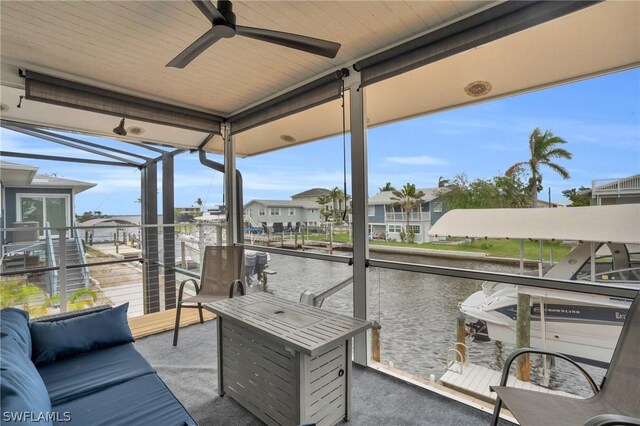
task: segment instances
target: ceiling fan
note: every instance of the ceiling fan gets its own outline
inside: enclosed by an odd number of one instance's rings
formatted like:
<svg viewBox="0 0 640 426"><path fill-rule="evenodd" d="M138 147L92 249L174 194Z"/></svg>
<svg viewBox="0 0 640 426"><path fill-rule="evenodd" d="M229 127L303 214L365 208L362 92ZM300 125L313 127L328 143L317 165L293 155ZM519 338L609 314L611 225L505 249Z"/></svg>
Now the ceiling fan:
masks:
<svg viewBox="0 0 640 426"><path fill-rule="evenodd" d="M338 43L300 35L265 29L236 25L236 20L231 1L225 0L218 0L217 8L208 0L191 0L211 23L213 27L168 63L167 67L183 68L217 41L223 38L231 38L237 35L268 42L334 59L341 45Z"/></svg>

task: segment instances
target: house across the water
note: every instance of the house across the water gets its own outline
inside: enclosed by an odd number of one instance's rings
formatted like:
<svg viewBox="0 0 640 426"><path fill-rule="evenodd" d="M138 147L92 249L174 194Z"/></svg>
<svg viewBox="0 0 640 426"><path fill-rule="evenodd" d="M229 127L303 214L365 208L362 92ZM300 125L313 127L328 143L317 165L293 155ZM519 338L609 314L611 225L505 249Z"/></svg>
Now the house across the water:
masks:
<svg viewBox="0 0 640 426"><path fill-rule="evenodd" d="M420 208L416 208L410 213L406 213L395 199L391 191L383 191L369 198L368 205L369 226L371 239L378 239L401 240L401 232L407 233L413 231L417 243L430 242L428 232L433 224L446 212L446 206L439 193L443 188L418 188L417 191L421 191L425 194L422 198L423 202ZM407 230L407 214L409 221Z"/></svg>

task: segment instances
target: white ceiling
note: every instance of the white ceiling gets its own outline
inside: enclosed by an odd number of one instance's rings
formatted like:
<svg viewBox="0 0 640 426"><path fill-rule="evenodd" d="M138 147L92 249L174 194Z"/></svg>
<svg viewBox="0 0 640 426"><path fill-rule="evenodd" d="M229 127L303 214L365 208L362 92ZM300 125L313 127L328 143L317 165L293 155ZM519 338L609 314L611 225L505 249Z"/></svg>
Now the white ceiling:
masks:
<svg viewBox="0 0 640 426"><path fill-rule="evenodd" d="M22 67L110 89L204 111L228 115L247 108L361 58L491 6L496 2L470 1L389 2L383 1L292 2L234 1L238 24L298 33L340 42L343 46L335 60L238 37L219 41L183 70L164 67L166 63L208 29L209 23L191 2L4 2L0 2L1 46L0 100L10 108L2 113L3 118L98 135L113 136L111 130L118 124L119 118L24 100L22 109L14 108L24 87L16 69ZM493 91L482 100L519 93L640 64L640 2L608 1L368 87L366 91L369 124L375 125L479 101L464 94L463 87L473 80L487 80L493 85ZM298 144L340 132L342 124L339 100L306 111L236 135L238 155L252 155L291 145L281 139L282 134L293 136ZM140 139L186 148L196 147L207 137L204 133L127 120L127 126L136 125L146 130ZM219 152L223 145L218 137L206 147Z"/></svg>

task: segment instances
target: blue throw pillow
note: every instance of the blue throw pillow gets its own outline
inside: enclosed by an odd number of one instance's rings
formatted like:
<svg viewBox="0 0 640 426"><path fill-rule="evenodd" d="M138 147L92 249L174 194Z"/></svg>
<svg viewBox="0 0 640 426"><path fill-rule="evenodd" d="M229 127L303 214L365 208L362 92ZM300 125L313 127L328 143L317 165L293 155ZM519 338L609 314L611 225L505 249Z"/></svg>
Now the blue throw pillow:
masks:
<svg viewBox="0 0 640 426"><path fill-rule="evenodd" d="M18 423L22 425L52 425L51 418L51 404L47 390L43 381L31 360L23 351L20 343L8 334L2 333L0 339L0 405L2 413L0 423L7 424Z"/></svg>
<svg viewBox="0 0 640 426"><path fill-rule="evenodd" d="M44 364L75 355L91 351L134 341L127 320L128 303L115 308L64 320L52 322L32 322L30 326L33 351L32 358L36 365Z"/></svg>
<svg viewBox="0 0 640 426"><path fill-rule="evenodd" d="M0 313L0 332L13 337L20 347L28 357L31 357L32 351L32 345L28 322L29 318L28 312L18 309L9 307L1 310Z"/></svg>

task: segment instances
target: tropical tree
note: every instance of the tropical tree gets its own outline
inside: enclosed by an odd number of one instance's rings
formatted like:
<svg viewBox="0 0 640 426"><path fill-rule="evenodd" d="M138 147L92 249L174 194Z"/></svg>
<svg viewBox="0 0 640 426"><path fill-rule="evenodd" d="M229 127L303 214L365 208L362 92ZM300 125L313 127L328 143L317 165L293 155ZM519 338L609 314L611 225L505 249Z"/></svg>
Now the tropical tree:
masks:
<svg viewBox="0 0 640 426"><path fill-rule="evenodd" d="M327 206L331 201L331 198L327 195L323 195L319 197L318 196L317 202L321 205L320 214L324 217L324 221L327 222L330 215L330 211Z"/></svg>
<svg viewBox="0 0 640 426"><path fill-rule="evenodd" d="M196 199L195 204L199 207L200 211L202 211L203 201L201 198L197 198L197 201Z"/></svg>
<svg viewBox="0 0 640 426"><path fill-rule="evenodd" d="M585 196L584 192L591 189L586 187L582 186L578 189L574 188L561 191L563 195L571 201L569 207L590 206L590 201L589 197Z"/></svg>
<svg viewBox="0 0 640 426"><path fill-rule="evenodd" d="M333 209L333 217L334 221L336 221L339 210L338 205L340 200L344 199L345 195L344 193L341 189L336 186L330 191L329 195L328 195L332 203ZM346 205L346 201L345 199L345 203Z"/></svg>
<svg viewBox="0 0 640 426"><path fill-rule="evenodd" d="M406 183L400 190L393 190L391 200L395 201L397 206L398 205L402 208L406 215L406 222L405 236L409 231L410 216L415 207L420 207L424 202L423 197L425 196L424 192L420 190L417 190L415 184Z"/></svg>
<svg viewBox="0 0 640 426"><path fill-rule="evenodd" d="M572 159L572 153L558 146L567 143L563 138L554 135L549 129L542 133L540 129L536 127L529 137L529 146L530 156L529 160L513 164L505 173L506 176L510 176L519 171L525 169L529 169L531 176L529 180L529 188L531 192L531 205L533 208L537 207L537 200L538 194L542 189L542 175L540 170L541 166L546 166L557 173L564 179L570 179L569 172L562 166L552 161L557 158Z"/></svg>
<svg viewBox="0 0 640 426"><path fill-rule="evenodd" d="M438 180L438 188L443 188L450 184L450 180L448 179L446 179L442 176L440 176Z"/></svg>
<svg viewBox="0 0 640 426"><path fill-rule="evenodd" d="M384 186L379 188L379 192L386 192L395 191L396 189L396 188L392 186L391 182L386 182Z"/></svg>
<svg viewBox="0 0 640 426"><path fill-rule="evenodd" d="M530 203L529 189L522 179L523 171L519 171L510 176L496 176L486 179L480 178L470 181L464 173L456 175L446 187L437 191L436 195L441 198L449 210L456 209L489 208L517 208L528 207Z"/></svg>

